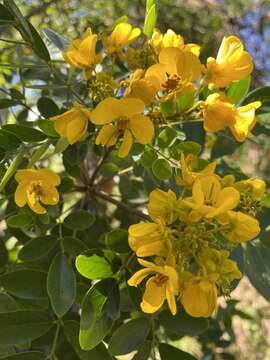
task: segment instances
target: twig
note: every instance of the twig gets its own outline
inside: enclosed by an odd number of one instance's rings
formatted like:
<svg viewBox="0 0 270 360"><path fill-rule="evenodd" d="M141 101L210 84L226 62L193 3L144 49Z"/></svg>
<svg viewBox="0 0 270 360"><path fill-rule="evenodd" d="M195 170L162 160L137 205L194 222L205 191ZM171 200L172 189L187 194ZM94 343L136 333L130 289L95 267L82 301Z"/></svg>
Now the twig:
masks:
<svg viewBox="0 0 270 360"><path fill-rule="evenodd" d="M102 166L110 154L112 150L112 147L108 147L99 163L98 164L90 179L89 184L89 186L91 186L93 185L98 174Z"/></svg>
<svg viewBox="0 0 270 360"><path fill-rule="evenodd" d="M125 211L133 215L145 220L149 220L149 216L141 212L134 208L130 207L123 203L113 198L104 192L93 189L90 193L111 203L115 205Z"/></svg>

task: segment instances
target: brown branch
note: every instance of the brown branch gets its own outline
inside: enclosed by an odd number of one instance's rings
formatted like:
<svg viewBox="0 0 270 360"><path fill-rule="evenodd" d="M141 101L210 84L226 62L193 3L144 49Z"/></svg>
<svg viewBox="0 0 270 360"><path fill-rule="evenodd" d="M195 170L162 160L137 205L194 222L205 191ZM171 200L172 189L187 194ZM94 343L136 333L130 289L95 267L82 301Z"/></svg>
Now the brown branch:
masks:
<svg viewBox="0 0 270 360"><path fill-rule="evenodd" d="M102 158L98 164L91 177L89 183L90 188L94 183L97 176L102 166L106 160L109 156L113 148L114 147L108 147L105 152Z"/></svg>
<svg viewBox="0 0 270 360"><path fill-rule="evenodd" d="M138 210L127 205L113 198L109 195L102 191L99 191L94 189L90 192L97 197L98 197L115 205L119 208L133 215L145 220L149 220L149 219L148 215L145 214Z"/></svg>

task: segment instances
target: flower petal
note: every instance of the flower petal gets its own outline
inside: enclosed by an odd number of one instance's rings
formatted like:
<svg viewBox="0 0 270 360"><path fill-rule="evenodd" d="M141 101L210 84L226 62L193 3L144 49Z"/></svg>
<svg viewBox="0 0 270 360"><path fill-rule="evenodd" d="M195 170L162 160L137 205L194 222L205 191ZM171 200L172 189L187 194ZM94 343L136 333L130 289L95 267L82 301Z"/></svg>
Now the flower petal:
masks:
<svg viewBox="0 0 270 360"><path fill-rule="evenodd" d="M166 297L166 282L160 285L156 285L155 277L151 277L147 282L145 291L141 305L142 310L147 313L152 313L158 310L163 304Z"/></svg>
<svg viewBox="0 0 270 360"><path fill-rule="evenodd" d="M120 100L114 99L116 98L109 97L100 102L90 114L91 122L98 125L101 125L109 123L115 120L119 117L118 112L114 110L117 109L117 105L119 101Z"/></svg>
<svg viewBox="0 0 270 360"><path fill-rule="evenodd" d="M131 286L137 286L143 281L145 277L152 273L152 270L148 268L144 269L142 269L136 272L128 281L128 285Z"/></svg>
<svg viewBox="0 0 270 360"><path fill-rule="evenodd" d="M112 146L117 142L118 138L118 132L117 128L113 125L109 124L111 125L104 125L100 130L98 134L96 139L96 143L97 145L101 144L107 146L107 147Z"/></svg>
<svg viewBox="0 0 270 360"><path fill-rule="evenodd" d="M119 149L118 156L122 158L127 156L128 155L131 148L132 147L133 139L131 132L127 129L126 129L124 133L124 134L123 138L122 143Z"/></svg>
<svg viewBox="0 0 270 360"><path fill-rule="evenodd" d="M25 205L27 201L27 182L21 182L17 187L15 192L14 199L17 206L21 207L25 206Z"/></svg>
<svg viewBox="0 0 270 360"><path fill-rule="evenodd" d="M145 105L143 101L141 99L133 98L129 97L131 98L123 98L113 103L112 106L113 111L119 116L117 117L126 117L129 119L133 116L137 114L143 113Z"/></svg>
<svg viewBox="0 0 270 360"><path fill-rule="evenodd" d="M44 189L44 191L42 195L41 196L41 202L47 205L54 205L58 203L59 201L59 195L58 191L54 188L50 188L48 189Z"/></svg>
<svg viewBox="0 0 270 360"><path fill-rule="evenodd" d="M150 143L154 135L154 126L152 122L147 116L142 115L138 115L131 118L130 117L129 127L135 137L141 144L145 144Z"/></svg>
<svg viewBox="0 0 270 360"><path fill-rule="evenodd" d="M66 135L69 144L73 144L83 138L87 131L88 125L88 120L83 113L80 113L71 121L67 124Z"/></svg>

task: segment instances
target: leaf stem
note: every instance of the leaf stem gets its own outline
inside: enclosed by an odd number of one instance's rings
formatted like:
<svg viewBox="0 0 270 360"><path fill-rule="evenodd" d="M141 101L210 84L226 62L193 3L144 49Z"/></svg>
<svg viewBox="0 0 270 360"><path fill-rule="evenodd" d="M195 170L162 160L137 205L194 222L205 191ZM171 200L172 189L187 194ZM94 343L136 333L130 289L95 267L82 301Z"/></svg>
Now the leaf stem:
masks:
<svg viewBox="0 0 270 360"><path fill-rule="evenodd" d="M53 341L51 350L49 354L46 359L47 360L53 360L57 357L55 357L55 353L57 345L58 338L60 333L61 323L61 319L59 319L59 322L58 320L57 325Z"/></svg>

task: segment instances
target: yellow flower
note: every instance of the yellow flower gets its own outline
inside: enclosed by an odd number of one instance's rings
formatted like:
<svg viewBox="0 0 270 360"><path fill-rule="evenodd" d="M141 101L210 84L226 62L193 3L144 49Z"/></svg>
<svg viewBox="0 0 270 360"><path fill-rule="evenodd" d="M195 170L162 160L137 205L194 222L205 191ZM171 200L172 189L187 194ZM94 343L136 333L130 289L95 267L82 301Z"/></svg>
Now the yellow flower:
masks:
<svg viewBox="0 0 270 360"><path fill-rule="evenodd" d="M23 169L16 172L15 178L18 184L15 194L15 203L20 207L25 206L27 202L29 206L35 213L42 214L47 213L46 209L39 203L41 202L46 205L54 205L58 203L59 199L59 194L56 188L60 183L60 177L51 171L47 169L41 169L37 170L33 169Z"/></svg>
<svg viewBox="0 0 270 360"><path fill-rule="evenodd" d="M128 230L129 235L128 239L131 249L135 252L138 257L143 257L155 255L160 256L165 256L167 253L167 248L170 247L170 239L169 237L170 233L170 229L167 228L164 219L158 218L154 220L155 222L142 223L131 225Z"/></svg>
<svg viewBox="0 0 270 360"><path fill-rule="evenodd" d="M121 52L122 48L128 45L134 41L134 40L140 36L141 32L142 31L138 28L133 28L130 24L126 23L121 23L117 24L112 33L105 39L104 40L104 45L106 46L108 55L109 54L118 54Z"/></svg>
<svg viewBox="0 0 270 360"><path fill-rule="evenodd" d="M251 131L255 125L256 121L255 114L256 109L262 105L260 101L253 102L247 105L237 108L236 108L224 94L215 93L208 96L206 100L202 105L203 109L204 127L206 131L215 132L221 130L227 125L238 142L243 142L246 138L252 136Z"/></svg>
<svg viewBox="0 0 270 360"><path fill-rule="evenodd" d="M75 39L70 45L67 51L62 53L63 56L66 62L77 68L85 70L85 79L87 80L91 77L91 73L94 69L95 65L101 61L101 56L96 54L96 49L97 35L92 33L91 29L89 27L85 33L83 39Z"/></svg>
<svg viewBox="0 0 270 360"><path fill-rule="evenodd" d="M218 220L224 225L229 225L221 231L224 237L229 241L235 243L239 243L252 240L260 233L260 226L258 220L249 215L246 214L239 211L228 211L227 213L222 215Z"/></svg>
<svg viewBox="0 0 270 360"><path fill-rule="evenodd" d="M252 72L253 68L253 62L251 57L248 52L244 50L244 47L240 39L235 36L229 36L223 38L218 54L216 59L211 57L207 59L205 78L209 85L207 86L211 89L217 88L221 88L225 87L233 81L240 80L247 76Z"/></svg>
<svg viewBox="0 0 270 360"><path fill-rule="evenodd" d="M96 139L96 144L101 144L108 147L113 145L117 142L118 138L123 138L123 140L119 150L119 156L123 157L127 156L131 148L134 136L141 144L150 143L154 135L154 127L152 122L148 117L143 114L144 108L144 104L142 100L134 98L117 99L109 97L98 104L91 114L91 121L95 124L100 125L104 125L101 129Z"/></svg>
<svg viewBox="0 0 270 360"><path fill-rule="evenodd" d="M73 144L78 141L84 138L85 134L87 133L88 123L90 119L90 115L91 111L88 109L83 107L77 103L74 103L74 105L71 109L67 111L62 114L52 117L51 120L54 121L54 127L57 133L61 136L67 138L69 144Z"/></svg>
<svg viewBox="0 0 270 360"><path fill-rule="evenodd" d="M170 190L167 192L159 189L155 189L150 193L149 200L148 210L149 214L152 219L162 218L168 225L172 223L179 217L178 208L179 203L175 193Z"/></svg>
<svg viewBox="0 0 270 360"><path fill-rule="evenodd" d="M180 298L185 310L190 316L197 317L210 317L215 310L217 305L217 289L215 284L207 279L202 278L198 276L194 276L190 274L189 279L185 282L183 291Z"/></svg>
<svg viewBox="0 0 270 360"><path fill-rule="evenodd" d="M220 182L215 175L207 175L198 178L194 183L192 189L192 197L182 200L184 204L190 207L192 210L190 214L190 221L197 221L202 217L210 219L230 210L234 209L238 205L240 198L240 194L235 188L231 187L226 187L222 189Z"/></svg>
<svg viewBox="0 0 270 360"><path fill-rule="evenodd" d="M259 179L247 179L245 180L239 181L234 184L234 186L238 191L242 192L246 191L250 191L251 193L252 198L256 200L260 200L264 198L266 191L266 184L263 180Z"/></svg>
<svg viewBox="0 0 270 360"><path fill-rule="evenodd" d="M208 164L203 170L197 171L197 172L192 170L196 165L198 160L196 156L192 154L188 154L186 157L184 154L185 153L181 153L180 161L181 169L181 177L176 177L176 181L177 185L181 186L185 186L189 187L193 185L194 182L198 177L206 175L214 174L216 166L216 162L215 161Z"/></svg>
<svg viewBox="0 0 270 360"><path fill-rule="evenodd" d="M135 224L129 227L129 244L132 250L135 251L137 256L142 257L155 255L160 256L166 256L172 247L171 242L171 238L173 230L165 226L172 223L178 218L181 211L181 201L178 200L174 192L170 190L167 192L157 189L150 193L148 209L149 215L153 221L153 222Z"/></svg>
<svg viewBox="0 0 270 360"><path fill-rule="evenodd" d="M173 30L169 29L167 31L164 35L161 33L159 29L155 28L153 32L152 37L149 41L149 45L158 55L163 48L171 47L175 47L180 49L189 51L193 53L197 56L199 56L200 52L200 46L195 44L184 44L184 40L182 36L181 35L177 35Z"/></svg>
<svg viewBox="0 0 270 360"><path fill-rule="evenodd" d="M153 276L148 279L146 283L146 287L145 291L141 305L142 310L146 313L153 313L159 310L163 304L166 299L171 312L174 316L177 311L175 298L179 292L179 281L178 274L175 268L175 260L173 256L171 256L166 259L165 263L162 259L158 259L160 264L160 265L147 261L141 259L137 259L141 265L145 267L145 269L142 269L137 272L127 281L130 286L138 286L148 275L153 274Z"/></svg>
<svg viewBox="0 0 270 360"><path fill-rule="evenodd" d="M212 248L206 248L199 254L198 258L200 266L204 269L204 275L213 281L219 282L224 280L230 283L233 279L241 279L242 275L237 266L236 262L228 258L230 254L228 250L219 250Z"/></svg>
<svg viewBox="0 0 270 360"><path fill-rule="evenodd" d="M125 97L133 97L141 99L146 104L148 104L152 102L156 93L158 92L159 88L159 83L158 79L154 76L144 76L144 71L141 69L137 69L131 76L130 78L129 85L126 90L124 94Z"/></svg>
<svg viewBox="0 0 270 360"><path fill-rule="evenodd" d="M200 75L201 71L201 64L199 60L195 55L190 52L185 51L178 48L172 47L162 49L159 55L159 63L151 66L146 72L146 77L150 76L156 77L159 81L159 87L163 92L167 93L169 97L174 96L180 96L186 92L193 92L195 88L192 82L198 79Z"/></svg>

